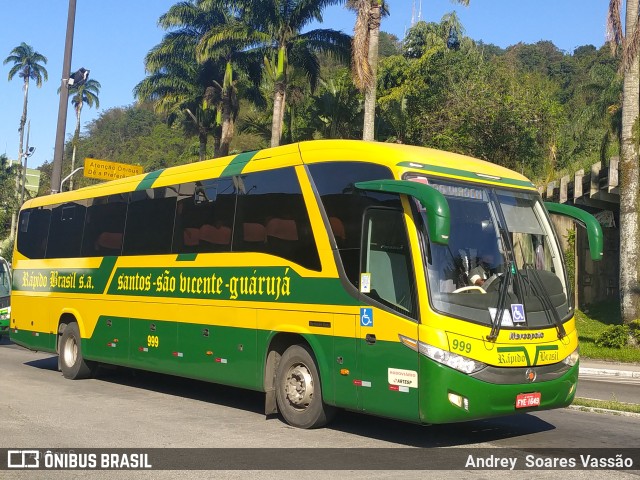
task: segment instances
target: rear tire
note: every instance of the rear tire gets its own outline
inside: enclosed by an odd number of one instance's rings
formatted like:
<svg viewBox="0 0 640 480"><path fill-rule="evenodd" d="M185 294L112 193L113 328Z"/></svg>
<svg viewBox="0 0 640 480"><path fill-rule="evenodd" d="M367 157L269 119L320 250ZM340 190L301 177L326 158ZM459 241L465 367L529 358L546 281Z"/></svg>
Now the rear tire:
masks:
<svg viewBox="0 0 640 480"><path fill-rule="evenodd" d="M323 403L320 379L316 363L310 349L304 345L293 345L286 350L280 360L276 380L276 398L279 411L287 423L295 427L306 429L321 427L328 423L333 417L336 409Z"/></svg>
<svg viewBox="0 0 640 480"><path fill-rule="evenodd" d="M67 325L62 334L59 345L59 361L60 369L64 377L71 380L89 378L93 376L97 367L96 363L85 360L82 355L81 346L81 339L77 323L73 322Z"/></svg>

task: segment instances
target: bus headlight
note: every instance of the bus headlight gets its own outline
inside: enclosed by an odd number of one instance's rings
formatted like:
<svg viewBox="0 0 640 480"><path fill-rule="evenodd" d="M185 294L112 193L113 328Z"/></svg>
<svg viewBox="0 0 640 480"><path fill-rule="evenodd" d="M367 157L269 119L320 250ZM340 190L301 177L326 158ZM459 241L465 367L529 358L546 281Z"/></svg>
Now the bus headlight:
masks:
<svg viewBox="0 0 640 480"><path fill-rule="evenodd" d="M422 342L411 339L402 335L399 335L401 342L408 347L437 362L466 374L471 374L481 370L486 367L485 363L474 360L467 357L450 352Z"/></svg>
<svg viewBox="0 0 640 480"><path fill-rule="evenodd" d="M561 361L570 367L575 366L579 359L579 348L576 348L571 354L564 359Z"/></svg>
<svg viewBox="0 0 640 480"><path fill-rule="evenodd" d="M486 367L486 364L473 359L444 350L427 344L422 342L418 342L418 349L420 353L437 362L467 374L474 373Z"/></svg>

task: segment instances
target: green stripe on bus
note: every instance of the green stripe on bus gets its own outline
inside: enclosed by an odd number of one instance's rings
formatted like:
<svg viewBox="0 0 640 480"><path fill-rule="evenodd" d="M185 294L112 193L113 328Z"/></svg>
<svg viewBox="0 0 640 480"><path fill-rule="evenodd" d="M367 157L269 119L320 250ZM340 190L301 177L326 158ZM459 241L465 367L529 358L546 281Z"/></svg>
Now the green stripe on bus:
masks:
<svg viewBox="0 0 640 480"><path fill-rule="evenodd" d="M339 278L308 278L302 277L289 267L191 267L186 266L178 268L164 267L122 267L117 269L107 292L110 295L121 295L145 297L206 299L211 300L222 300L339 305L358 305L357 299L347 294Z"/></svg>
<svg viewBox="0 0 640 480"><path fill-rule="evenodd" d="M472 179L476 181L492 181L496 183L512 186L528 187L532 188L536 187L531 182L527 181L482 174L478 174L474 172L446 167L412 162L399 162L398 166L448 175L454 175L460 177Z"/></svg>
<svg viewBox="0 0 640 480"><path fill-rule="evenodd" d="M188 253L184 254L180 254L176 256L176 261L180 262L182 261L186 262L191 261L195 261L197 257L198 253Z"/></svg>
<svg viewBox="0 0 640 480"><path fill-rule="evenodd" d="M108 281L112 273L118 257L110 256L103 258L98 268L72 268L50 269L16 269L13 278L13 289L17 291L50 292L101 294L105 293Z"/></svg>
<svg viewBox="0 0 640 480"><path fill-rule="evenodd" d="M154 171L147 174L136 188L135 190L138 191L145 190L151 188L156 179L161 175L164 170L162 169L160 170Z"/></svg>
<svg viewBox="0 0 640 480"><path fill-rule="evenodd" d="M235 156L223 171L220 176L222 177L226 177L240 174L246 165L255 156L258 151L244 152Z"/></svg>

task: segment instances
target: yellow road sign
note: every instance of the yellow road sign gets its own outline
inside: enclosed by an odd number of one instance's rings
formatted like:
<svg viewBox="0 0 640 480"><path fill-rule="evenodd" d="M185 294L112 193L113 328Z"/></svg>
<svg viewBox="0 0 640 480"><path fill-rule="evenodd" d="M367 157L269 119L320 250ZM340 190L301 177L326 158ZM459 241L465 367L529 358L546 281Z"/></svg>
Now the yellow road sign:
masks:
<svg viewBox="0 0 640 480"><path fill-rule="evenodd" d="M126 164L90 158L86 157L84 161L84 177L93 178L103 180L112 180L140 174L144 172L142 166Z"/></svg>

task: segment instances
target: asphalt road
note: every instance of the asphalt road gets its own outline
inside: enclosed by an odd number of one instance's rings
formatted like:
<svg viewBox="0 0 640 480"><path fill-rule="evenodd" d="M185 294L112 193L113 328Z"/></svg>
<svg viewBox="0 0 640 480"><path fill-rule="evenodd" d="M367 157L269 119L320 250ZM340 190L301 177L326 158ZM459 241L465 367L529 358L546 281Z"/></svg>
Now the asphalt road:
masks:
<svg viewBox="0 0 640 480"><path fill-rule="evenodd" d="M173 377L121 369L95 379L76 381L65 380L57 370L57 357L48 354L31 352L11 344L5 338L0 344L0 407L4 413L0 425L0 448L170 448L283 448L284 454L293 456L302 469L309 460L308 454L318 448L344 448L458 447L470 452L480 448L489 448L497 453L536 448L578 448L586 452L592 448L623 448L640 446L640 419L590 413L566 409L460 424L423 427L344 411L329 427L316 430L301 430L290 427L277 418L265 419L263 412L263 394ZM0 472L0 478L130 478L239 478L256 477L274 479L293 475L305 478L327 478L330 474L348 478L441 478L444 472L357 470L328 473L316 470L295 472L234 470L209 472L187 471L128 471ZM458 478L531 478L532 472L484 471L454 471ZM597 471L597 478L640 478L637 472ZM584 478L585 471L562 471L562 479ZM537 470L535 479L558 478L558 472Z"/></svg>
<svg viewBox="0 0 640 480"><path fill-rule="evenodd" d="M614 400L619 402L640 404L640 378L611 377L600 375L580 375L577 392L577 397L605 400Z"/></svg>

